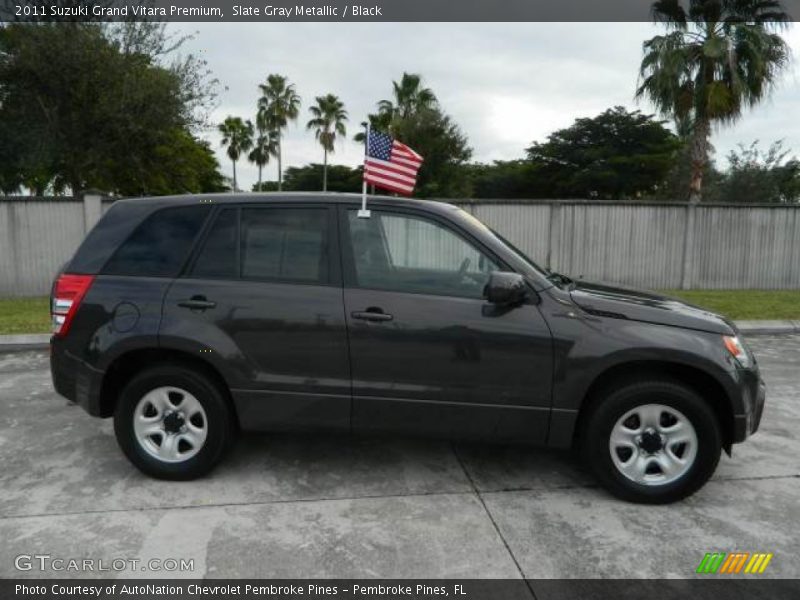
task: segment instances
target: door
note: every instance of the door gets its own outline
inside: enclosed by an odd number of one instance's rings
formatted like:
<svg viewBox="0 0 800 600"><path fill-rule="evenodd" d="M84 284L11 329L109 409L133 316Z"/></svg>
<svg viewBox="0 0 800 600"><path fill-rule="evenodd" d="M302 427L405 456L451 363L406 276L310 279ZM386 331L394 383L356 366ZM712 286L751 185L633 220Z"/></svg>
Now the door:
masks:
<svg viewBox="0 0 800 600"><path fill-rule="evenodd" d="M502 261L450 223L425 213L396 209L373 209L370 219L357 218L355 207L340 208L345 285L344 298L349 337L353 388L353 429L357 431L388 430L422 434L544 443L549 419L552 370L551 336L534 300L512 309L499 309L483 300L483 289L492 271L507 269Z"/></svg>
<svg viewBox="0 0 800 600"><path fill-rule="evenodd" d="M174 282L166 297L161 335L162 345L184 346L221 368L229 384L242 426L247 429L267 430L319 428L349 430L351 406L349 363L336 235L335 209L329 206L283 205L268 204L221 208L185 275Z"/></svg>

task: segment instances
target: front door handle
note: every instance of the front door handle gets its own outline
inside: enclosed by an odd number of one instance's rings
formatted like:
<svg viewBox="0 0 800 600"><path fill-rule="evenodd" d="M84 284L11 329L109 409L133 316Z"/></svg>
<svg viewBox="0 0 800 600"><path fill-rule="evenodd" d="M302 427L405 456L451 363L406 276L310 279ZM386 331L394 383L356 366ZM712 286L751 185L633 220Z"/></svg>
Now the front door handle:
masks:
<svg viewBox="0 0 800 600"><path fill-rule="evenodd" d="M384 313L381 308L371 307L364 311L356 311L351 313L352 318L362 320L380 322L391 321L394 317L390 314Z"/></svg>
<svg viewBox="0 0 800 600"><path fill-rule="evenodd" d="M187 300L178 301L178 306L195 310L202 310L211 309L216 307L216 302L207 300L204 296L194 296Z"/></svg>

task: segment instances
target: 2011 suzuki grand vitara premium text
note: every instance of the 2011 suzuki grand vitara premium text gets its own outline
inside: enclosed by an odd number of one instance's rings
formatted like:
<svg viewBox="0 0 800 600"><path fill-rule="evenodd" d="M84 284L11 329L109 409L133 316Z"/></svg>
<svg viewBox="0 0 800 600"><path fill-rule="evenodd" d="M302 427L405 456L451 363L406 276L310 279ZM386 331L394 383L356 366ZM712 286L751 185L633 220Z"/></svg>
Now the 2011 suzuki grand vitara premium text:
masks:
<svg viewBox="0 0 800 600"><path fill-rule="evenodd" d="M730 321L695 307L650 293L579 282L540 268L502 237L462 210L444 203L373 197L369 219L357 216L360 197L351 195L258 194L148 198L116 201L58 275L52 291L53 328L51 368L56 390L96 417L113 417L116 437L124 453L143 472L165 479L191 479L207 473L221 458L239 430L329 430L359 433L388 432L580 448L596 477L616 496L637 502L670 502L695 492L713 474L722 451L757 431L766 393L754 358Z"/></svg>

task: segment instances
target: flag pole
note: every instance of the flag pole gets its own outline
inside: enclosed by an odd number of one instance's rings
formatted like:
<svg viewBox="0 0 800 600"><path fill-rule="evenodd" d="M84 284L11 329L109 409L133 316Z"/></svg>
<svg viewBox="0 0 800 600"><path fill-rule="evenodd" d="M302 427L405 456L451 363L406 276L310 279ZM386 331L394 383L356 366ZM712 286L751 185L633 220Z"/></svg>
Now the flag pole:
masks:
<svg viewBox="0 0 800 600"><path fill-rule="evenodd" d="M363 173L364 177L362 179L362 204L360 209L356 215L360 218L370 218L371 214L367 207L367 188L366 173ZM368 152L369 137L370 131L369 119L366 124L365 146L364 153L364 164L363 168L366 169L366 160Z"/></svg>

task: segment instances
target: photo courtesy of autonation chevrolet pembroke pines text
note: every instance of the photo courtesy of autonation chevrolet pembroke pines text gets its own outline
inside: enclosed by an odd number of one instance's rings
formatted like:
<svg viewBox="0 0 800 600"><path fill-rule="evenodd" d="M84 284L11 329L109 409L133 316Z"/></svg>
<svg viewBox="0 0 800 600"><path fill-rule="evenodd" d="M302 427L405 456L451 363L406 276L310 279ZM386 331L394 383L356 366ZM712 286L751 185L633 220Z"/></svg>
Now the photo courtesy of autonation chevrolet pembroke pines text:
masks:
<svg viewBox="0 0 800 600"><path fill-rule="evenodd" d="M795 600L800 598L800 120L800 0L150 0L0 0L0 600Z"/></svg>

